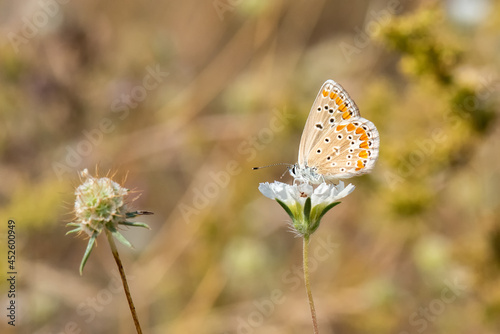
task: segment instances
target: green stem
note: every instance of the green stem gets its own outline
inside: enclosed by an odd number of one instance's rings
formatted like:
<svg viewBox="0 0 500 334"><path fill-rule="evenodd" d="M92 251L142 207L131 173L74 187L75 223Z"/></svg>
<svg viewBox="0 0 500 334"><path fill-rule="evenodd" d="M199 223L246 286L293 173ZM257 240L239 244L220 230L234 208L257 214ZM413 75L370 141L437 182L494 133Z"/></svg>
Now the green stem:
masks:
<svg viewBox="0 0 500 334"><path fill-rule="evenodd" d="M319 334L319 332L314 302L310 286L309 276L308 259L308 251L309 237L307 234L303 239L303 263L304 277L305 285L310 307L313 326L314 334Z"/></svg>
<svg viewBox="0 0 500 334"><path fill-rule="evenodd" d="M136 311L130 292L121 260L120 259L116 246L111 233L105 228L106 235L109 243L116 263L118 267L121 278L130 310L131 311L135 326L138 334L142 334L142 332Z"/></svg>

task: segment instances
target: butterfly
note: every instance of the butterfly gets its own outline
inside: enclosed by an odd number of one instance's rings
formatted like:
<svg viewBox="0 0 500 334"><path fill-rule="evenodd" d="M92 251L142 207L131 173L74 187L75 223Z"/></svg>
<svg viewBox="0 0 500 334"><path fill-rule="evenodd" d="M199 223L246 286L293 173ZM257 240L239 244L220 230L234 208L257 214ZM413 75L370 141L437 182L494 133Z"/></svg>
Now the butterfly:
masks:
<svg viewBox="0 0 500 334"><path fill-rule="evenodd" d="M327 80L322 86L313 104L304 128L301 138L298 155L298 162L288 170L297 182L317 184L327 181L334 181L348 178L368 173L372 170L378 157L380 140L378 131L372 122L361 117L356 105L341 85L332 80Z"/></svg>

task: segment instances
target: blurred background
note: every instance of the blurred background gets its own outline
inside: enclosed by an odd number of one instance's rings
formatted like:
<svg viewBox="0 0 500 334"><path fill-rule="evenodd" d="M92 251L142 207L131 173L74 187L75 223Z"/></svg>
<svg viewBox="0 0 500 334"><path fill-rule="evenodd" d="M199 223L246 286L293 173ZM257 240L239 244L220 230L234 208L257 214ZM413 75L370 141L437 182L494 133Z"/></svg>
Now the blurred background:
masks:
<svg viewBox="0 0 500 334"><path fill-rule="evenodd" d="M261 195L257 188L260 182L292 182L283 165L252 172L251 167L283 162L295 164L301 131L320 86L329 78L341 83L358 105L362 116L376 123L381 139L380 158L372 174L349 180L357 189L324 217L321 226L311 239L311 280L321 333L500 333L500 195L498 99L500 57L500 3L492 0L407 1L403 0L359 1L293 1L231 0L140 2L32 0L0 2L0 147L1 277L2 333L136 333L107 242L101 235L81 277L77 271L87 243L84 237L65 236L72 213L75 187L80 183L78 172L87 167L93 175L114 175L114 179L135 192L129 196L131 209L151 210L156 214L139 219L152 227L151 231L135 228L122 231L136 249L118 245L144 333L313 333L301 274L301 241L288 230L289 218L278 204ZM7 326L7 219L16 221L17 262L17 326Z"/></svg>

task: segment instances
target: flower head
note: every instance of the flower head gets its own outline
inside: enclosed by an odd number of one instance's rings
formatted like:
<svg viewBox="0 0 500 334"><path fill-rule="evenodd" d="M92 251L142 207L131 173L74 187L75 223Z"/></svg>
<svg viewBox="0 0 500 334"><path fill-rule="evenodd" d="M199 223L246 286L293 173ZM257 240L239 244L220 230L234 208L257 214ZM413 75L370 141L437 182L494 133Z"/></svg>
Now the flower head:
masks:
<svg viewBox="0 0 500 334"><path fill-rule="evenodd" d="M75 191L76 198L74 209L75 209L76 221L80 223L81 230L91 236L96 232L99 234L105 226L116 227L121 222L125 220L127 209L125 202L125 196L128 194L129 190L120 186L119 184L106 177L102 178L94 178L89 174L87 168L80 173L82 177L87 179Z"/></svg>
<svg viewBox="0 0 500 334"><path fill-rule="evenodd" d="M338 200L348 195L356 188L350 183L346 188L341 180L338 185L322 183L315 188L308 183L301 183L291 185L276 181L273 183L261 183L258 188L264 196L275 200L282 206L292 219L292 226L297 233L302 236L310 236L319 226L320 220L330 209L339 204Z"/></svg>
<svg viewBox="0 0 500 334"><path fill-rule="evenodd" d="M140 211L128 212L125 198L128 194L129 190L123 187L116 182L107 177L99 178L92 177L86 168L80 174L84 181L75 191L76 198L74 206L75 217L75 221L66 225L76 227L76 228L66 233L85 232L89 237L88 246L81 263L80 272L82 272L84 266L92 250L97 237L104 229L107 233L111 233L118 241L132 248L130 243L118 230L119 225L143 227L149 228L147 224L136 222L130 222L126 219L153 213L146 211Z"/></svg>

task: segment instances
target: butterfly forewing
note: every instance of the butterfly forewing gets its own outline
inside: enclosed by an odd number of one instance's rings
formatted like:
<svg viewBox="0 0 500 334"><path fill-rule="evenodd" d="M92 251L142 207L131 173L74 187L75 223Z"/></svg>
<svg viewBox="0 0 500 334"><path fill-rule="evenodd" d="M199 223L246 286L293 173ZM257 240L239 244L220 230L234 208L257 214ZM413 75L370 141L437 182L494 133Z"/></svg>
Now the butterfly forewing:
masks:
<svg viewBox="0 0 500 334"><path fill-rule="evenodd" d="M305 125L299 148L299 164L303 166L307 165L312 166L307 159L310 153L318 144L325 135L326 132L340 124L347 119L354 118L359 116L359 112L356 106L347 93L340 85L332 80L327 80L321 88L314 102Z"/></svg>

